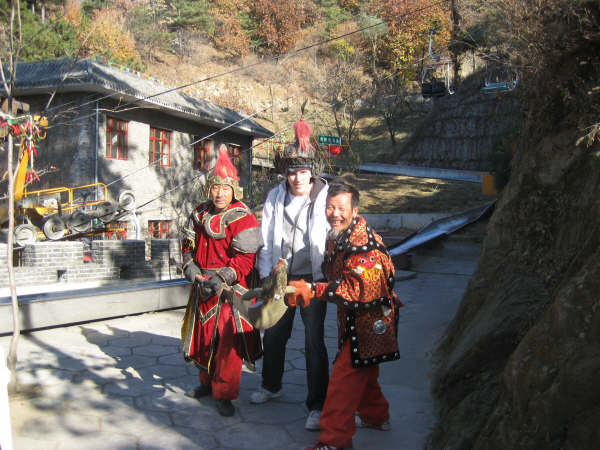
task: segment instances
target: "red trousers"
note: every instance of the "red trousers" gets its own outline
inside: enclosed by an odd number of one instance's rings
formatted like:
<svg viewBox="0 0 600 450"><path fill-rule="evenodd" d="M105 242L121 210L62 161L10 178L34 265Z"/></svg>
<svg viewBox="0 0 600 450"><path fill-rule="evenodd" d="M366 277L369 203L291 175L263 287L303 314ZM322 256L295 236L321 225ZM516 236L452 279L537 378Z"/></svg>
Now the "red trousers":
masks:
<svg viewBox="0 0 600 450"><path fill-rule="evenodd" d="M320 421L321 432L318 441L321 443L343 448L352 447L352 437L355 432L355 412L357 410L363 422L376 425L382 424L389 419L389 405L382 392L378 381L379 369L378 365L362 368L352 368L349 344L346 340L333 366L328 387L327 394Z"/></svg>
<svg viewBox="0 0 600 450"><path fill-rule="evenodd" d="M214 360L210 365L210 373L203 370L199 372L200 383L206 386L211 385L212 391L212 395L214 399L230 400L236 399L239 395L242 367L242 360L241 351L238 347L240 343L236 336L233 324L233 315L230 303L224 303L221 308L218 325L218 337L217 348L214 356Z"/></svg>

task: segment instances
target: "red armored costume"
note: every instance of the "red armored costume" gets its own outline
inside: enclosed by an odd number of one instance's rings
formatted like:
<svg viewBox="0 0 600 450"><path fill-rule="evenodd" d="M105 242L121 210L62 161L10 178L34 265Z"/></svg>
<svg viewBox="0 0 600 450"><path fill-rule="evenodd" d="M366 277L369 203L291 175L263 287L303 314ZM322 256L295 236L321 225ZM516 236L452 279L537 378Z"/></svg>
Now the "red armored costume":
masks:
<svg viewBox="0 0 600 450"><path fill-rule="evenodd" d="M380 236L372 230L361 216L357 216L349 227L337 237L328 241L323 268L329 283L316 283L315 297L338 304L338 344L340 352L332 369L326 400L321 417L321 431L319 442L340 448L351 447L355 426L355 410L365 424L385 424L389 418L388 403L381 391L378 381L378 363L399 359L397 336L397 309L402 305L393 290L394 280L394 266Z"/></svg>
<svg viewBox="0 0 600 450"><path fill-rule="evenodd" d="M260 335L232 304L232 295L242 295L248 288L247 278L253 268L260 241L257 219L243 202L233 199L227 207L218 211L211 200L201 204L192 214L186 229L182 249L187 278L194 281L182 328L183 358L194 363L200 370L200 382L207 392L195 396L204 395L211 391L215 400L231 400L238 397L239 392L243 358L251 364L262 355ZM240 189L226 174L219 176L217 163L217 175L208 179L207 186L231 185L236 191ZM219 287L214 295L207 294L202 285L202 280L219 280ZM235 192L238 198L242 194Z"/></svg>

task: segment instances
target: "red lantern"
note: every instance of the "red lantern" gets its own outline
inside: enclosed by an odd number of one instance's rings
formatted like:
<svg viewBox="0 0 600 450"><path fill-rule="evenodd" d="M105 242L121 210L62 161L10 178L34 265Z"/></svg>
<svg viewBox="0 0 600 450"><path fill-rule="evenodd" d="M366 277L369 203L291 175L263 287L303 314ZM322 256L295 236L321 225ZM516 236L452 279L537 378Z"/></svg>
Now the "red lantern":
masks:
<svg viewBox="0 0 600 450"><path fill-rule="evenodd" d="M331 155L336 156L334 155L339 155L341 152L341 145L335 145L329 144L328 146L328 150Z"/></svg>

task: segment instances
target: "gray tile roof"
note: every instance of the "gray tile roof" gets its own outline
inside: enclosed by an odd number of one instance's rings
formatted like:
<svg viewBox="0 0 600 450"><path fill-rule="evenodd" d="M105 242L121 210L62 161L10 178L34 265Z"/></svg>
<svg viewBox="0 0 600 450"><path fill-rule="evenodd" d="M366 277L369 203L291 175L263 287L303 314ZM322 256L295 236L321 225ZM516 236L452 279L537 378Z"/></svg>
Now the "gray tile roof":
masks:
<svg viewBox="0 0 600 450"><path fill-rule="evenodd" d="M194 121L220 128L235 123L230 129L234 132L263 138L273 136L272 132L250 119L244 120L244 116L234 111L188 95L181 91L170 88L136 74L86 58L77 60L67 59L27 63L20 63L17 68L14 96L19 97L24 95L56 91L60 92L98 92L104 95L117 96L130 103L154 108L159 107L172 114Z"/></svg>

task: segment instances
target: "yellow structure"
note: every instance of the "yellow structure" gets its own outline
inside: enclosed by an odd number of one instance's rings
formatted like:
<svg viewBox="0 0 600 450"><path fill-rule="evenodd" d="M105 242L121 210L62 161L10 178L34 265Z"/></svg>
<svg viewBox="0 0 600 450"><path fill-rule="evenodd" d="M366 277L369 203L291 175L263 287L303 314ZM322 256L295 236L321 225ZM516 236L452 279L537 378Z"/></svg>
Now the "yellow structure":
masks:
<svg viewBox="0 0 600 450"><path fill-rule="evenodd" d="M482 193L485 195L496 195L499 193L498 192L495 186L495 182L494 175L490 173L487 173L482 175Z"/></svg>

